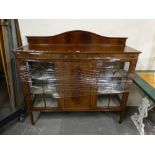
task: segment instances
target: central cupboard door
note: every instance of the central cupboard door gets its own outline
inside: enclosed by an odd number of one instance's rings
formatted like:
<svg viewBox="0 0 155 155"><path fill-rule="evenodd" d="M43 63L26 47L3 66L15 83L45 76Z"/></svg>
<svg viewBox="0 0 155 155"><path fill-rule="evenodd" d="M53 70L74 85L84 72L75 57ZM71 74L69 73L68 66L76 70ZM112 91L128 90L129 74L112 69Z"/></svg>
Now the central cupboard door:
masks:
<svg viewBox="0 0 155 155"><path fill-rule="evenodd" d="M89 60L89 63L88 60L84 60L86 61L64 61L63 60L61 70L62 68L62 77L63 77L61 90L62 98L61 103L62 101L62 106L64 110L80 110L89 109L91 105L91 93L92 87L90 81L90 80L92 76L92 64Z"/></svg>

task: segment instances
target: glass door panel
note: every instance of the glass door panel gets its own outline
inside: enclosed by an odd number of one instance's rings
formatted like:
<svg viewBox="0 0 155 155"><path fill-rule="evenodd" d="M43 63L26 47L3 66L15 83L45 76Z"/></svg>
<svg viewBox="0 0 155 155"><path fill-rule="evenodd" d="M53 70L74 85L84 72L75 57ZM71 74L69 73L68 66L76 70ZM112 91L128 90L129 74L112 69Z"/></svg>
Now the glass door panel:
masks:
<svg viewBox="0 0 155 155"><path fill-rule="evenodd" d="M120 99L121 95L119 95L129 91L130 87L130 86L132 83L133 76L132 74L128 74L129 66L129 62L122 62L121 60L112 58L108 58L107 60L101 60L97 62L98 73L97 76L97 107L115 107L120 106Z"/></svg>
<svg viewBox="0 0 155 155"><path fill-rule="evenodd" d="M21 75L23 79L28 81L30 90L31 98L33 102L33 107L36 108L47 108L58 107L58 102L59 94L57 90L57 78L56 76L57 68L54 62L46 61L29 61L25 62L23 67L24 71L25 72L21 72L22 75Z"/></svg>

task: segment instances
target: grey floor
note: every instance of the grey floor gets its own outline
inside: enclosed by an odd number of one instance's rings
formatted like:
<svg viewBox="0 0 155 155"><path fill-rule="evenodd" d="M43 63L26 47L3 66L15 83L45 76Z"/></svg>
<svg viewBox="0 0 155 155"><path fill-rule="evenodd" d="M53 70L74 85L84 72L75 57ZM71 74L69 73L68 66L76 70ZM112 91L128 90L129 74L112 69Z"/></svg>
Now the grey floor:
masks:
<svg viewBox="0 0 155 155"><path fill-rule="evenodd" d="M117 113L112 113L94 112L88 113L90 112L84 113L39 113L41 114L37 113L35 115L35 124L33 127L30 123L30 121L28 117L23 123L19 122L14 122L6 127L0 130L0 134L27 135L43 135L47 134L54 135L60 134L61 135L135 135L139 134L139 133L130 118L131 112L132 111L127 111L126 117L125 118L122 124L118 124L119 117Z"/></svg>
<svg viewBox="0 0 155 155"><path fill-rule="evenodd" d="M35 124L33 127L30 122L29 117L23 122L19 122L16 120L4 127L0 129L0 134L7 135L139 135L138 131L131 120L130 117L136 110L135 108L128 108L124 120L121 125L118 123L119 117L117 113L108 112L106 113L101 112L97 112L69 113L35 113L34 117L35 119ZM150 113L148 118L144 121L146 126L145 127L145 134L148 135L154 135L155 133L155 113L154 111Z"/></svg>

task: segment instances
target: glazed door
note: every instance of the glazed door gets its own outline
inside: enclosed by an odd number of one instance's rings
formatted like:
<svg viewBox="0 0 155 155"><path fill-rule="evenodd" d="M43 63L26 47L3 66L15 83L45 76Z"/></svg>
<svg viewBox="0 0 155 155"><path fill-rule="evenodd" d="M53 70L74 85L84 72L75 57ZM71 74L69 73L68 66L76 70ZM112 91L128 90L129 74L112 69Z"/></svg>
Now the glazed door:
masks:
<svg viewBox="0 0 155 155"><path fill-rule="evenodd" d="M19 62L18 63L20 76L22 81L23 86L23 90L26 102L29 109L28 110L40 109L44 110L49 109L58 109L59 105L59 89L57 81L58 77L58 63L51 60L52 61L46 60L26 60Z"/></svg>
<svg viewBox="0 0 155 155"><path fill-rule="evenodd" d="M62 77L63 77L61 90L63 91L61 92L62 98L62 106L64 110L82 110L89 109L91 104L91 85L89 82L90 76L92 76L91 73L92 67L92 63L87 61L63 61L62 64Z"/></svg>

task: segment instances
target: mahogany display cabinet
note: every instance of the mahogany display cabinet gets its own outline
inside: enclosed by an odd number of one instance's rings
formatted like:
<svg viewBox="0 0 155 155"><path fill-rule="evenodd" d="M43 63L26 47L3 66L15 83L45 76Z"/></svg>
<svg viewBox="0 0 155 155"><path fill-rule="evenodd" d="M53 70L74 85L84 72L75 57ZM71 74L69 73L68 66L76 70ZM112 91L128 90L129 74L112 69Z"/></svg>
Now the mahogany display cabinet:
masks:
<svg viewBox="0 0 155 155"><path fill-rule="evenodd" d="M33 115L33 111L48 112L72 112L101 111L99 112L111 111L120 113L120 118L119 122L121 122L124 114L130 89L132 82L138 58L140 52L132 48L126 46L126 38L110 37L106 37L93 33L79 30L75 30L52 36L27 36L28 45L20 47L14 50L17 65L22 84L23 92L27 108L32 124L34 124Z"/></svg>

